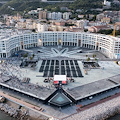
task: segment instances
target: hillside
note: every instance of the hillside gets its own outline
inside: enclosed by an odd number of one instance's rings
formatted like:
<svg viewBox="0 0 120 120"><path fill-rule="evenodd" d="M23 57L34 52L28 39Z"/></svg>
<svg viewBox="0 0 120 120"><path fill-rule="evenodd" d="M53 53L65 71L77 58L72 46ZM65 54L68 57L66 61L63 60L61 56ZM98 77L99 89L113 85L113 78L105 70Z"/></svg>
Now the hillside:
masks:
<svg viewBox="0 0 120 120"><path fill-rule="evenodd" d="M73 10L80 9L88 10L92 8L102 8L102 4L103 0L97 0L97 3L96 0L76 0L75 2L71 3L58 3L52 4L40 2L40 0L6 0L10 2L5 3L7 4L2 5L0 4L1 5L0 10L0 14L15 14L13 13L17 14L15 13L20 12L22 13L24 11L28 12L30 10L35 9L39 7L45 8L51 11L58 11L61 9L58 9L62 6L65 6Z"/></svg>
<svg viewBox="0 0 120 120"><path fill-rule="evenodd" d="M33 9L36 9L38 7L45 7L46 4L44 3L39 2L38 0L34 0L34 2L29 0L10 0L12 1L8 2L1 7L0 10L0 14L13 14L17 12L21 12L26 11ZM12 9L10 8L14 8L14 10Z"/></svg>

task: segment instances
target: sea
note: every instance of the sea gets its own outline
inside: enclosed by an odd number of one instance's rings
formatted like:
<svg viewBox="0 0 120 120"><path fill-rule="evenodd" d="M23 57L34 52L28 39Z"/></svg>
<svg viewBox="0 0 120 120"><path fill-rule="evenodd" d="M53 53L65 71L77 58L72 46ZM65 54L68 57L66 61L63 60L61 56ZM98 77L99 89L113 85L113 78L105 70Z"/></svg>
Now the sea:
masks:
<svg viewBox="0 0 120 120"><path fill-rule="evenodd" d="M0 112L0 120L17 120L13 118L6 114L5 112L1 111Z"/></svg>
<svg viewBox="0 0 120 120"><path fill-rule="evenodd" d="M108 120L120 120L120 114L116 114L116 115L107 119Z"/></svg>

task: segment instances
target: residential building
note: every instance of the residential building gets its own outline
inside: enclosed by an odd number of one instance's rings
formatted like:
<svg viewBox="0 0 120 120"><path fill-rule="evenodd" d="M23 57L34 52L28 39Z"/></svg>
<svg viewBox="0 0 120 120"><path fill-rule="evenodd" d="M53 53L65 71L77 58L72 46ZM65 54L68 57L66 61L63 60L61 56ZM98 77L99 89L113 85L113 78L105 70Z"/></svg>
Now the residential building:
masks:
<svg viewBox="0 0 120 120"><path fill-rule="evenodd" d="M110 23L110 19L111 21L110 17L103 17L101 20L102 23L108 23L106 24Z"/></svg>
<svg viewBox="0 0 120 120"><path fill-rule="evenodd" d="M105 25L101 26L92 26L88 28L89 33L90 32L95 32L93 33L98 32L101 30L105 30L112 29L108 26L103 26Z"/></svg>
<svg viewBox="0 0 120 120"><path fill-rule="evenodd" d="M64 12L63 15L63 19L68 20L70 17L71 13L69 12Z"/></svg>
<svg viewBox="0 0 120 120"><path fill-rule="evenodd" d="M37 25L37 31L40 32L48 31L48 25L47 24L39 23Z"/></svg>
<svg viewBox="0 0 120 120"><path fill-rule="evenodd" d="M47 11L39 11L39 20L44 19L48 18L47 17Z"/></svg>

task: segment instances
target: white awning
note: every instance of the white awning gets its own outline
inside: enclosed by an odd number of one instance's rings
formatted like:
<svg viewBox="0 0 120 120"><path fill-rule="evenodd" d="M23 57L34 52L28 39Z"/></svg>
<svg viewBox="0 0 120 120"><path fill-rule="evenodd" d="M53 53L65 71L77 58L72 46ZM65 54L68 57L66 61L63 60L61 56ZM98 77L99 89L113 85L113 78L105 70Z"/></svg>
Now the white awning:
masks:
<svg viewBox="0 0 120 120"><path fill-rule="evenodd" d="M66 75L54 75L54 81L66 81L67 77L66 79Z"/></svg>

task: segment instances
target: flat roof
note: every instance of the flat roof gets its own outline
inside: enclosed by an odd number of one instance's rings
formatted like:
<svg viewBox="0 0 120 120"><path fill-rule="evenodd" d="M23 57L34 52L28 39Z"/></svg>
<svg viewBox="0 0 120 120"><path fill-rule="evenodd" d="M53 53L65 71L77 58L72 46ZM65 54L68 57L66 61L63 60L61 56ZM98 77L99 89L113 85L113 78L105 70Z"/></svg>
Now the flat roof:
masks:
<svg viewBox="0 0 120 120"><path fill-rule="evenodd" d="M118 80L120 83L120 75L117 75L117 78L116 76L110 77L106 79L104 79L97 81L91 83L76 87L71 89L68 89L65 91L75 99L78 100L90 95L93 93L99 92L103 90L108 89L112 87L117 86L115 85L119 83L114 82Z"/></svg>

